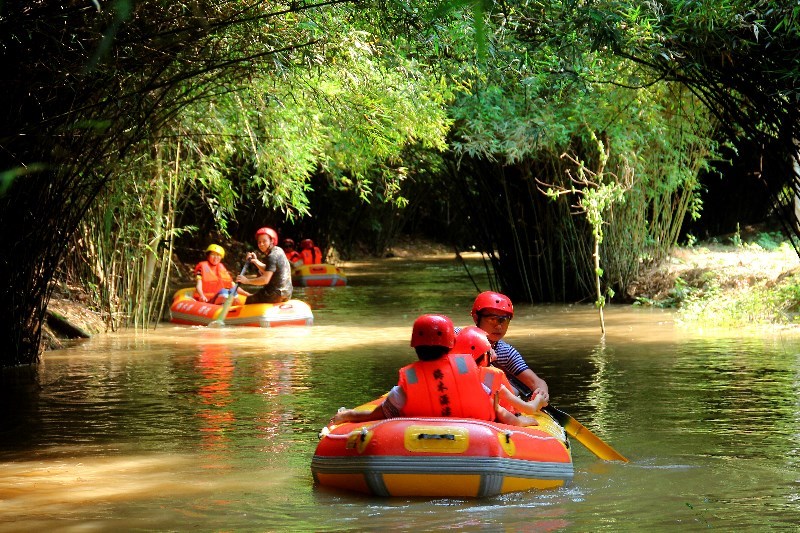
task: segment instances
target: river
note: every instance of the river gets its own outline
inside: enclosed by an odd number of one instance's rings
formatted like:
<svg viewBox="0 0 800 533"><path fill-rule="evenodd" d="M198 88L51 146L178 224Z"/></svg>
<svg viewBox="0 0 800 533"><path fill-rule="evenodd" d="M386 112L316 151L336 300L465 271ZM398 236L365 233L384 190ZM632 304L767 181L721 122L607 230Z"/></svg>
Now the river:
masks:
<svg viewBox="0 0 800 533"><path fill-rule="evenodd" d="M0 434L0 531L297 531L392 530L549 531L797 530L800 509L800 336L788 332L706 331L677 326L672 312L623 306L606 307L606 339L601 339L597 313L591 305L518 305L507 338L550 385L552 404L573 416L631 460L629 464L601 462L572 438L575 478L569 486L556 490L515 493L487 499L381 499L315 488L309 468L320 430L339 406L355 406L381 394L397 381L397 368L415 359L408 342L413 318L424 312L446 312L459 325L467 325L476 282L488 289L481 263L468 261L470 278L461 264L447 258L374 260L347 264L348 287L297 289L295 296L314 308L315 326L265 329L234 327L216 329L165 324L148 333L123 332L99 336L45 355L34 380L4 378L3 430Z"/></svg>

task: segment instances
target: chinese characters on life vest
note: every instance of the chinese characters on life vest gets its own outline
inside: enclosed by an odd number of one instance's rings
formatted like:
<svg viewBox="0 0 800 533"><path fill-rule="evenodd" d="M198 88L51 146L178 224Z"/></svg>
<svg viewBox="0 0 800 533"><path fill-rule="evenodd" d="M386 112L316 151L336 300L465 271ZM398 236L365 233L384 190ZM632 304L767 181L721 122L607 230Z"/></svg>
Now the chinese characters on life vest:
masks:
<svg viewBox="0 0 800 533"><path fill-rule="evenodd" d="M440 369L436 369L433 373L434 379L438 382L436 388L439 393L439 402L441 409L441 416L446 417L451 416L451 410L449 397L447 393L448 388L444 382L444 374Z"/></svg>

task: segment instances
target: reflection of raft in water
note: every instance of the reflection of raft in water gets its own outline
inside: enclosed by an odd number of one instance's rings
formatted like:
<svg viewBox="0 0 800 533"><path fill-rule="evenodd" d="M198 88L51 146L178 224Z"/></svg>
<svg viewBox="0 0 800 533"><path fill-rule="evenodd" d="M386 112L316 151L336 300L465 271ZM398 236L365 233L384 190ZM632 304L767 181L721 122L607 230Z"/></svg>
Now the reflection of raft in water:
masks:
<svg viewBox="0 0 800 533"><path fill-rule="evenodd" d="M313 325L313 314L310 307L305 303L299 300L288 300L290 301L274 304L266 303L260 304L232 305L223 322L227 325L266 327L273 327L295 325ZM194 288L187 288L176 291L170 308L171 322L180 324L199 325L206 325L218 318L223 306L198 301L193 298Z"/></svg>
<svg viewBox="0 0 800 533"><path fill-rule="evenodd" d="M310 265L301 265L293 269L292 276L294 286L343 286L347 285L347 277L342 269L331 264L312 264Z"/></svg>
<svg viewBox="0 0 800 533"><path fill-rule="evenodd" d="M562 427L546 414L537 413L538 426L518 427L478 420L449 418L398 418L360 423L347 423L324 429L311 464L311 469L316 483L323 486L382 496L482 497L518 491L556 488L569 483L573 477L573 465L567 437ZM358 408L369 411L382 398Z"/></svg>

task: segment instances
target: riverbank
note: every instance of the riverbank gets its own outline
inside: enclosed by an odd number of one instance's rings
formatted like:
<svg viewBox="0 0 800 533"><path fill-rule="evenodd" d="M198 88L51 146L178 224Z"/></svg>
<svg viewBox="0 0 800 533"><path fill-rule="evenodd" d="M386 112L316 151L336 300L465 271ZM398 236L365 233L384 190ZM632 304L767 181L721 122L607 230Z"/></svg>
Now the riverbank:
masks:
<svg viewBox="0 0 800 533"><path fill-rule="evenodd" d="M630 285L626 298L638 305L678 309L678 319L686 323L725 326L741 324L774 324L787 325L800 323L800 259L792 247L785 244L753 243L720 244L712 242L677 248L663 263L642 270L637 280ZM43 342L48 349L60 348L64 340L89 336L106 331L106 326L99 312L92 310L83 292L78 287L59 287L49 304ZM443 245L418 239L402 238L389 251L386 257L411 257L453 255L454 251ZM192 265L179 266L178 271L191 272ZM185 283L192 283L189 276Z"/></svg>
<svg viewBox="0 0 800 533"><path fill-rule="evenodd" d="M754 242L728 245L709 243L688 248L676 248L666 261L642 272L629 289L628 296L638 304L678 309L678 321L688 324L728 327L759 325L800 325L800 261L795 250L786 242L766 247Z"/></svg>

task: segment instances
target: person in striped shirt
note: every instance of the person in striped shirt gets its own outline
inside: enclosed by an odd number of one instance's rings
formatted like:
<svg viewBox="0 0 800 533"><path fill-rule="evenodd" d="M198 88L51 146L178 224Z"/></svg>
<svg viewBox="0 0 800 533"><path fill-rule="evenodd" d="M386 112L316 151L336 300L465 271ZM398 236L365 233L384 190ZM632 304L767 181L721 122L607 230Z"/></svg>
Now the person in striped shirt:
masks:
<svg viewBox="0 0 800 533"><path fill-rule="evenodd" d="M521 355L513 346L502 340L506 334L511 320L514 316L513 305L510 299L503 294L491 291L485 291L478 295L473 304L471 315L477 326L486 332L496 354L497 358L493 365L503 370L512 382L516 381L527 387L532 393L532 397L541 394L545 404L549 402L549 390L546 382L530 369Z"/></svg>

